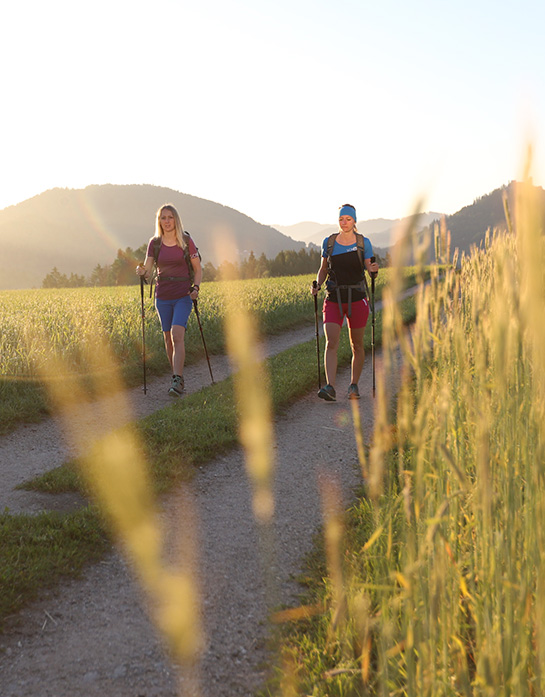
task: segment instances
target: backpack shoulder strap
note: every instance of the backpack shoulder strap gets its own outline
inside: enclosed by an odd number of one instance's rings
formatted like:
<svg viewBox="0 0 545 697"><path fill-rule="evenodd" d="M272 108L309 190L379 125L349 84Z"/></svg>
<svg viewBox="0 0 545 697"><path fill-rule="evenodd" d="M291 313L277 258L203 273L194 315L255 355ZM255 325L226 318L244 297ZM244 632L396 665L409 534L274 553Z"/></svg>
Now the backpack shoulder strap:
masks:
<svg viewBox="0 0 545 697"><path fill-rule="evenodd" d="M188 268L191 284L193 284L194 280L194 271L189 251L189 240L192 239L190 234L187 230L183 230L183 236L185 237L186 245L183 249L184 253L185 260ZM202 260L201 254L195 244L195 247L199 260Z"/></svg>
<svg viewBox="0 0 545 697"><path fill-rule="evenodd" d="M161 237L155 237L153 240L153 254L154 264L150 281L150 299L155 288L157 281L157 266L158 258L162 242Z"/></svg>
<svg viewBox="0 0 545 697"><path fill-rule="evenodd" d="M328 265L330 266L331 264L331 258L335 242L336 239L339 233L338 232L336 233L332 233L329 237L327 243L326 249Z"/></svg>
<svg viewBox="0 0 545 697"><path fill-rule="evenodd" d="M362 269L362 273L364 272L365 268L364 258L365 246L364 236L360 233L356 233L357 251L360 262Z"/></svg>
<svg viewBox="0 0 545 697"><path fill-rule="evenodd" d="M364 281L367 298L370 297L368 284L367 279L365 272L366 269L364 260L365 258L364 251L365 253L365 245L364 236L360 233L356 232L357 246L357 251L359 259L361 264L363 281Z"/></svg>
<svg viewBox="0 0 545 697"><path fill-rule="evenodd" d="M153 252L154 264L157 265L158 256L159 254L162 241L160 237L155 237L153 243Z"/></svg>
<svg viewBox="0 0 545 697"><path fill-rule="evenodd" d="M362 270L365 270L364 257L365 247L364 236L360 233L355 232L356 239L358 256L361 264ZM331 257L336 239L339 233L334 233L329 236L327 244L327 255L328 263Z"/></svg>

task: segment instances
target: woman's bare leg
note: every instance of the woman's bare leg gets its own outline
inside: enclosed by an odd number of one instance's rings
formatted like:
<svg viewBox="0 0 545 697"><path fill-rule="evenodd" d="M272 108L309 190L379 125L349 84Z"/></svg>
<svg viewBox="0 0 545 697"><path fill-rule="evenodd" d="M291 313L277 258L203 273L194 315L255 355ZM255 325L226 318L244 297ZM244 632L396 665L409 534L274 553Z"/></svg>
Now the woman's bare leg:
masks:
<svg viewBox="0 0 545 697"><path fill-rule="evenodd" d="M329 322L324 324L324 332L326 340L326 344L324 356L324 364L327 383L335 387L337 368L337 353L341 332L341 328L338 324Z"/></svg>

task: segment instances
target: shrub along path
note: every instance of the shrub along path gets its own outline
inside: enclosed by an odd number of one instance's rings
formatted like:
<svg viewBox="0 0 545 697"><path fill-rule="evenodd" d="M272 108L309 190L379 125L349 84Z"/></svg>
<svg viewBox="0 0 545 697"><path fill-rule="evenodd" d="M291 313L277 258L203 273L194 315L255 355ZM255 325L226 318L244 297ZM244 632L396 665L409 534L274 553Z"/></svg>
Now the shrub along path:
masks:
<svg viewBox="0 0 545 697"><path fill-rule="evenodd" d="M191 483L185 484L163 500L161 519L173 544L167 554L169 563L180 563L180 542L187 553L182 556L198 579L205 644L198 667L179 670L171 663L147 615L145 604L126 564L116 552L89 568L84 579L66 582L23 610L0 637L0 692L3 697L97 695L164 697L179 695L227 696L249 695L261 685L269 655L266 644L271 629L266 620L272 598L283 604L294 605L300 588L292 577L300 571L302 556L312 548L312 539L322 521L319 478L326 475L338 482L345 503L361 479L356 453L350 406L343 393L349 382L349 371L342 370L338 379L339 402L330 405L316 398L315 391L298 402L276 421L276 506L272 544L264 558L253 513L242 451L238 448L206 465ZM11 452L4 443L1 462L14 462L10 490L0 504L14 510L41 510L44 496L30 492L13 492L12 486L59 464L73 453L63 444L59 427L44 423L23 428L2 440L11 440ZM146 397L137 389L131 397L137 418L168 403L164 380L153 382ZM369 437L372 427L371 362L368 358L360 384L363 397L358 404L365 438ZM267 340L278 351L313 337L312 324L302 330ZM209 380L207 362L187 370L188 390L197 389ZM230 371L225 357L214 357L213 372L218 381ZM25 466L25 447L36 457ZM50 453L42 462L38 453Z"/></svg>

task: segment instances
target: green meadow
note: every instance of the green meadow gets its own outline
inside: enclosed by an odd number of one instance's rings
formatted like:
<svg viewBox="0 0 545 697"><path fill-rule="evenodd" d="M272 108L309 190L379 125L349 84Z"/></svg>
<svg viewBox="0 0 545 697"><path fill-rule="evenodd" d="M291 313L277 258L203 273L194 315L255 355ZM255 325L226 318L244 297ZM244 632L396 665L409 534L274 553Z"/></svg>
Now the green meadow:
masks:
<svg viewBox="0 0 545 697"><path fill-rule="evenodd" d="M123 384L130 386L142 382L142 320L140 288L133 286L111 288L42 289L0 292L0 433L10 431L18 422L40 419L50 411L46 381L63 380L67 373L85 378L91 393L98 373L108 369L106 364L114 363L116 372L120 365ZM204 283L198 308L209 354L225 353L224 325L226 301L234 298L241 308L250 308L261 335L280 333L305 323L314 323L314 311L309 289L313 276L308 276ZM149 376L164 374L168 369L160 326L146 285L145 310L146 365ZM204 356L202 342L195 316L191 313L186 338L186 363L190 364ZM95 353L93 346L108 347L112 361L90 365L89 353ZM380 275L376 290L378 299L389 275L387 271ZM411 286L415 281L415 268L406 269L406 283ZM50 360L62 359L62 373L47 366Z"/></svg>
<svg viewBox="0 0 545 697"><path fill-rule="evenodd" d="M130 489L134 484L135 461L141 457L146 469L143 499L168 492L179 482L192 476L198 466L202 466L213 457L233 447L239 440L241 409L237 402L233 377L211 386L207 386L170 407L160 410L127 429L123 429L100 442L81 460L68 462L20 487L47 493L80 492L90 504L73 514L45 513L36 516L0 514L0 621L11 614L45 588L53 585L63 578L80 574L87 564L99 558L110 548L112 538L122 538L134 524L134 513L129 511L130 525L124 529L112 514L108 496L87 473L98 466L106 469L107 490L116 492ZM316 388L316 343L310 340L270 358L265 362L264 373L270 376L269 385L272 414L280 413L301 396ZM279 303L277 294L271 303L280 308L280 318L273 319L276 312L265 312L260 326L268 326L270 331L293 324L286 303ZM302 287L301 303L306 311L305 321L314 322L314 308L308 289L312 277L297 280ZM253 282L231 283L226 287L247 292L254 309L262 297L252 290L260 285ZM339 351L339 363L346 364L350 359L350 348L345 335ZM414 320L414 300L403 301L405 322ZM381 342L381 317L379 312L376 324L376 342ZM130 482L116 482L116 473L130 473ZM377 287L377 298L384 286L381 282ZM408 273L409 284L414 277L414 270ZM282 288L282 281L276 280L277 290ZM368 351L371 337L369 332L366 341ZM309 334L313 336L313 327L309 325Z"/></svg>

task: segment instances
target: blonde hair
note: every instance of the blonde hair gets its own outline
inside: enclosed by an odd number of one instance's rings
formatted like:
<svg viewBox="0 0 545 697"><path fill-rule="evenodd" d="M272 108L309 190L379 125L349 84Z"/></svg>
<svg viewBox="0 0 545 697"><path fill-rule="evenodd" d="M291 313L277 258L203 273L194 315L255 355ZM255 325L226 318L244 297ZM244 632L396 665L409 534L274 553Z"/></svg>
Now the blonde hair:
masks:
<svg viewBox="0 0 545 697"><path fill-rule="evenodd" d="M170 211L174 216L176 236L177 245L183 249L187 249L187 242L184 233L183 224L180 216L175 207L171 204L163 204L158 210L156 215L155 236L157 238L162 238L164 233L160 222L160 218L163 211L166 210Z"/></svg>

